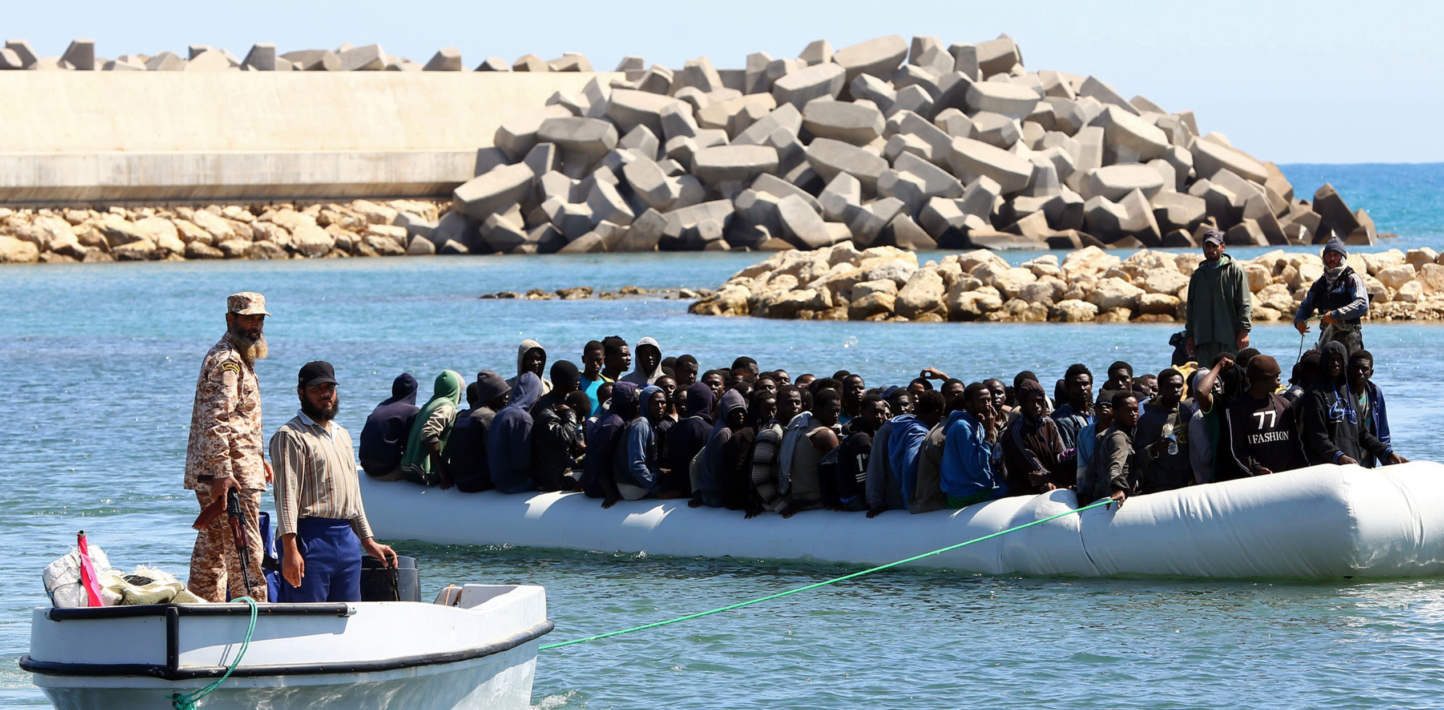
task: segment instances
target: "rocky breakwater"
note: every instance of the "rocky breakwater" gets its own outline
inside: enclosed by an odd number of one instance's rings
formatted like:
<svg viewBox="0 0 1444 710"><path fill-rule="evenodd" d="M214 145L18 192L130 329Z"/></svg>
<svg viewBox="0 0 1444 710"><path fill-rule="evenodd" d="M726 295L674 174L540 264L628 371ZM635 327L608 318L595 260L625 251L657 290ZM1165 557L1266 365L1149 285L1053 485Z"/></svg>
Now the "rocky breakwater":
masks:
<svg viewBox="0 0 1444 710"><path fill-rule="evenodd" d="M812 251L790 250L774 255L733 275L712 294L690 305L693 314L812 320L855 320L905 322L980 321L1003 322L1171 322L1185 318L1189 277L1203 258L1199 254L1141 250L1125 258L1091 246L1071 252L1062 261L1048 254L1014 267L992 251L976 250L920 264L916 253L885 246L858 250L849 243ZM1350 255L1349 262L1369 286L1372 320L1444 320L1444 257L1427 249ZM1311 284L1323 273L1323 263L1316 254L1275 250L1241 263L1248 274L1255 322L1290 321Z"/></svg>
<svg viewBox="0 0 1444 710"><path fill-rule="evenodd" d="M1327 184L1306 202L1276 167L1237 148L1220 132L1203 133L1192 111L1169 112L1143 96L1129 97L1097 77L1025 69L1021 49L1006 35L985 42L946 44L937 37L893 35L836 50L825 40L810 43L795 59L749 54L744 70L717 70L705 56L682 68L625 66L627 79L595 80L580 94L557 93L539 110L510 119L497 131L492 165L454 192L454 206L486 249L503 252L818 249L846 242L858 247L1075 249L1090 245L1122 248L1195 246L1206 228L1224 230L1231 245L1318 244L1335 234L1354 244L1373 244L1377 234L1368 213L1353 209Z"/></svg>
<svg viewBox="0 0 1444 710"><path fill-rule="evenodd" d="M151 208L69 209L14 210L0 207L0 263L55 263L208 259L256 259L420 255L464 253L468 250L440 228L440 214L446 206L430 201L400 200L383 203L359 200L344 204L319 204L303 207L286 204Z"/></svg>

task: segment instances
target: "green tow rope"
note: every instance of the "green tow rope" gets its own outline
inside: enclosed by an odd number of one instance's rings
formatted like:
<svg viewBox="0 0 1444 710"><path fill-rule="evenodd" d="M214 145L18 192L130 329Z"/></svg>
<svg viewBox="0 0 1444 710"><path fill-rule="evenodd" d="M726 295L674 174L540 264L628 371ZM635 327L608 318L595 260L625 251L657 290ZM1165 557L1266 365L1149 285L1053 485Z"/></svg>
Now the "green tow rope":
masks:
<svg viewBox="0 0 1444 710"><path fill-rule="evenodd" d="M540 646L538 650L549 650L627 634L700 618L753 605L867 575L941 554L980 542L995 538L1030 527L1095 508L1104 507L1112 503L1112 499L1105 499L1086 506L1054 515L933 551L858 572L751 600L711 610L644 625L548 645Z"/></svg>
<svg viewBox="0 0 1444 710"><path fill-rule="evenodd" d="M195 710L199 702L225 682L240 663L246 652L255 630L258 614L258 605L251 597L240 597L230 601L236 602L245 601L249 606L250 610L249 625L239 650L234 660L219 679L196 692L187 694L177 693L167 696L172 702L174 710Z"/></svg>

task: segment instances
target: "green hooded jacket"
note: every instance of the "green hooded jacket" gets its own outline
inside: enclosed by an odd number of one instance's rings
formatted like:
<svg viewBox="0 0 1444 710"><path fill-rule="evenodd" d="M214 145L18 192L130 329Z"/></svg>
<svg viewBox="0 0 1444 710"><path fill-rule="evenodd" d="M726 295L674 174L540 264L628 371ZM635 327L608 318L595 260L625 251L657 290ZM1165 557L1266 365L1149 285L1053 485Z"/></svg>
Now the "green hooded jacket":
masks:
<svg viewBox="0 0 1444 710"><path fill-rule="evenodd" d="M1215 267L1206 262L1200 263L1193 273L1189 284L1186 314L1186 331L1196 344L1211 343L1223 343L1231 347L1235 344L1237 332L1251 330L1251 293L1246 272L1227 254L1223 254Z"/></svg>
<svg viewBox="0 0 1444 710"><path fill-rule="evenodd" d="M466 383L459 373L448 370L438 375L435 381L433 396L417 413L410 431L401 464L409 480L429 486L437 485L439 478L439 472L434 471L429 453L422 444L423 428L434 412L446 404L450 404L454 409L459 403ZM445 449L451 430L449 423L440 438L441 450Z"/></svg>

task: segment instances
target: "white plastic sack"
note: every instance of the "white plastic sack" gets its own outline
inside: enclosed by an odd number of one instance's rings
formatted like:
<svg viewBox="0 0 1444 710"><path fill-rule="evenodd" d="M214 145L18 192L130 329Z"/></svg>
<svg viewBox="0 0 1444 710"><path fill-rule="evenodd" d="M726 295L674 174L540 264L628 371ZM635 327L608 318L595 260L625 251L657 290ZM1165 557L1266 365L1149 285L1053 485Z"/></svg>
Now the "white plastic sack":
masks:
<svg viewBox="0 0 1444 710"><path fill-rule="evenodd" d="M78 548L73 547L66 555L54 561L46 567L42 575L45 589L55 607L60 608L88 607L88 597L81 583L81 566ZM98 544L89 544L88 551L99 578L112 570L106 555ZM119 595L107 594L102 591L102 603L107 606L114 605L119 599Z"/></svg>

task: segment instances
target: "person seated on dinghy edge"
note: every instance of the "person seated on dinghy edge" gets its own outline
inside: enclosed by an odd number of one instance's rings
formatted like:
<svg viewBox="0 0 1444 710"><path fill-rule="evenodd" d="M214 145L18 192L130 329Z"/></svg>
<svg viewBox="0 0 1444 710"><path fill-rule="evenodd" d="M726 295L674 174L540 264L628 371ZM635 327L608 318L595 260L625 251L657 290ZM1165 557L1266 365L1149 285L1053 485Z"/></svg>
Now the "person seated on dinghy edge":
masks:
<svg viewBox="0 0 1444 710"><path fill-rule="evenodd" d="M746 520L760 515L763 509L754 491L751 478L753 454L758 432L776 417L777 403L775 392L758 388L749 398L749 408L746 426L736 431L728 442L724 452L723 479L742 487L739 497Z"/></svg>
<svg viewBox="0 0 1444 710"><path fill-rule="evenodd" d="M1135 444L1138 454L1136 464L1142 492L1151 493L1177 489L1193 484L1194 478L1189 456L1188 422L1193 416L1192 406L1182 403L1185 387L1183 375L1175 369L1170 368L1163 371L1155 378L1158 384L1155 396L1144 403L1135 434Z"/></svg>
<svg viewBox="0 0 1444 710"><path fill-rule="evenodd" d="M281 570L284 581L280 588L280 603L360 602L361 551L394 568L398 554L389 546L376 542L368 523L361 497L350 433L334 421L340 401L333 367L323 360L308 363L298 372L297 391L301 410L272 436L269 447L275 473L275 496L281 547Z"/></svg>
<svg viewBox="0 0 1444 710"><path fill-rule="evenodd" d="M1136 395L1130 391L1116 392L1113 398L1113 424L1101 438L1095 456L1098 475L1095 482L1094 499L1110 498L1120 506L1129 496L1137 494L1139 487L1135 465L1135 453L1133 435L1138 423L1139 409Z"/></svg>
<svg viewBox="0 0 1444 710"><path fill-rule="evenodd" d="M1008 495L1001 456L997 446L998 429L997 422L1003 417L994 407L994 391L985 383L972 383L964 392L964 409L950 414L945 427L945 443L940 474L942 492L947 496L947 509L958 509Z"/></svg>
<svg viewBox="0 0 1444 710"><path fill-rule="evenodd" d="M589 408L589 400L582 390L573 390L562 400L544 409L534 406L532 477L538 492L569 492L576 489L576 479L573 475L578 456L584 452L585 446L579 424L581 413Z"/></svg>
<svg viewBox="0 0 1444 710"><path fill-rule="evenodd" d="M506 407L497 413L488 432L486 446L489 472L498 491L507 494L530 492L537 487L532 477L532 453L534 420L530 413L542 390L542 380L532 371L524 371L517 378Z"/></svg>
<svg viewBox="0 0 1444 710"><path fill-rule="evenodd" d="M787 427L781 447L779 480L783 491L800 512L824 509L823 469L827 458L839 445L837 418L841 411L841 394L831 387L819 387L814 396L812 410L798 415Z"/></svg>
<svg viewBox="0 0 1444 710"><path fill-rule="evenodd" d="M790 518L798 511L781 487L781 457L782 445L788 425L805 410L807 403L803 390L794 385L783 385L779 389L776 399L775 417L759 428L751 457L751 478L754 501L761 509L780 514L784 519Z"/></svg>
<svg viewBox="0 0 1444 710"><path fill-rule="evenodd" d="M468 389L469 397L474 388L477 404L467 411L458 415L444 452L447 463L440 485L444 489L453 484L460 492L473 493L491 490L495 487L490 475L486 450L487 436L495 416L506 404L510 389L501 375L492 369L478 372L477 379Z"/></svg>
<svg viewBox="0 0 1444 710"><path fill-rule="evenodd" d="M745 481L724 479L722 475L724 462L723 457L728 443L735 432L744 427L747 420L747 400L739 389L730 389L723 394L719 415L703 447L694 458L691 465L697 472L694 496L689 503L689 507L706 507L740 509L745 499L747 487Z"/></svg>
<svg viewBox="0 0 1444 710"><path fill-rule="evenodd" d="M898 478L901 498L905 509L914 496L921 448L928 433L942 418L944 411L942 395L934 390L920 394L913 414L898 416L893 421L887 445L888 462L886 469Z"/></svg>
<svg viewBox="0 0 1444 710"><path fill-rule="evenodd" d="M1302 421L1304 453L1308 464L1334 463L1343 465L1359 464L1365 450L1387 464L1404 463L1408 461L1377 438L1358 411L1358 401L1348 383L1346 346L1338 341L1330 341L1323 346L1323 373L1303 397L1299 416Z"/></svg>
<svg viewBox="0 0 1444 710"><path fill-rule="evenodd" d="M674 499L682 497L681 492L663 489L663 478L652 423L660 419L665 405L665 398L660 389L649 385L638 395L634 383L620 381L614 391L613 410L627 423L613 455L613 479L618 492L624 500L637 500L645 498Z"/></svg>
<svg viewBox="0 0 1444 710"><path fill-rule="evenodd" d="M1064 447L1056 423L1044 413L1046 394L1037 380L1027 379L1021 381L1016 390L1019 404L1016 417L1008 424L1000 438L1009 495L1032 495L1072 486L1076 478L1076 470L1064 456Z"/></svg>
<svg viewBox="0 0 1444 710"><path fill-rule="evenodd" d="M1229 447L1219 452L1218 481L1265 475L1298 468L1302 464L1303 456L1296 430L1296 412L1293 405L1278 392L1281 369L1275 359L1266 355L1258 355L1251 359L1247 371L1249 390L1234 400L1225 414L1225 422L1229 429Z"/></svg>
<svg viewBox="0 0 1444 710"><path fill-rule="evenodd" d="M1075 488L1077 492L1079 505L1087 505L1096 500L1095 495L1097 476L1097 444L1102 435L1112 426L1113 416L1113 402L1101 394L1093 406L1094 420L1079 431L1075 456L1076 466L1076 479Z"/></svg>
<svg viewBox="0 0 1444 710"><path fill-rule="evenodd" d="M932 425L922 443L917 455L916 472L911 495L905 507L912 515L947 509L947 496L941 491L941 470L946 441L946 420L954 411L964 411L967 403L961 394L952 400L945 410L933 419L926 412L921 418Z"/></svg>
<svg viewBox="0 0 1444 710"><path fill-rule="evenodd" d="M400 465L413 419L419 410L415 403L418 387L417 379L409 373L402 373L393 381L392 396L379 404L367 418L360 435L360 448L359 455L362 468L367 475L382 481L395 481L404 478Z"/></svg>
<svg viewBox="0 0 1444 710"><path fill-rule="evenodd" d="M427 486L434 486L439 484L443 475L447 475L443 451L453 429L459 404L466 385L460 374L447 369L437 376L434 383L432 397L414 417L401 464L404 474L408 481Z"/></svg>
<svg viewBox="0 0 1444 710"><path fill-rule="evenodd" d="M1371 379L1374 373L1373 356L1366 350L1360 349L1349 354L1348 373L1350 388L1356 398L1356 403L1363 422L1378 439L1387 446L1392 446L1392 440L1383 393ZM1361 462L1364 466L1372 468L1378 465L1377 459L1370 452L1365 451Z"/></svg>
<svg viewBox="0 0 1444 710"><path fill-rule="evenodd" d="M872 393L862 397L857 410L857 415L850 423L850 433L840 443L834 488L840 509L849 512L861 512L869 510L866 493L866 478L875 434L887 418L887 406L880 396Z"/></svg>

